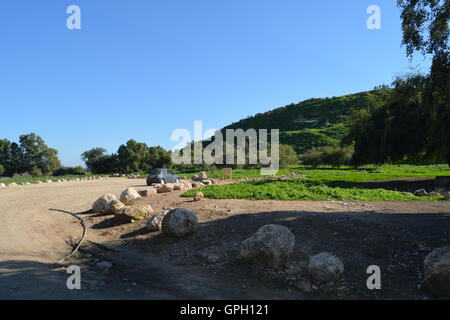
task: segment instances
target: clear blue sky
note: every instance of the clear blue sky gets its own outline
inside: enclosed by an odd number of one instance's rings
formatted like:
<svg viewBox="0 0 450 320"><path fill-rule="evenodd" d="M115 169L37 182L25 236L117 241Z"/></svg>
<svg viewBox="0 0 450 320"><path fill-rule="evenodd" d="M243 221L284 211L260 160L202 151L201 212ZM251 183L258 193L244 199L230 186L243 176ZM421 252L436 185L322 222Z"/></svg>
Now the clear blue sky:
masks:
<svg viewBox="0 0 450 320"><path fill-rule="evenodd" d="M193 130L193 120L202 120L206 128L220 128L244 117L312 97L328 97L369 90L379 84L390 83L395 75L406 71L408 66L420 64L427 68L428 62L419 57L410 64L402 47L399 11L393 0L323 0L319 1L287 0L125 0L1 0L0 5L0 137L16 141L20 134L35 132L45 139L48 145L57 149L64 165L81 165L80 153L93 147L102 146L112 153L130 138L171 149L176 143L170 141L171 132L178 127ZM82 30L67 30L66 25L66 8L73 3L81 7ZM366 8L372 4L381 6L382 30L368 30Z"/></svg>

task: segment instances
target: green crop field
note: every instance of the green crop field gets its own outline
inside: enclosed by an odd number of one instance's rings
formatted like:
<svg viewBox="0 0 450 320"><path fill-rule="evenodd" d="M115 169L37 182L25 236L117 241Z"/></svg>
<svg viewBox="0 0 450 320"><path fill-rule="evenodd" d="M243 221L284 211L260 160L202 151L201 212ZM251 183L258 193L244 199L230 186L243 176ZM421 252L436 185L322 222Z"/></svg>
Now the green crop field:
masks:
<svg viewBox="0 0 450 320"><path fill-rule="evenodd" d="M304 175L302 179L290 179L281 181L277 179L269 178L257 181L249 181L224 185L218 185L208 186L202 189L205 197L215 199L284 200L342 200L365 201L393 201L444 200L443 196L436 196L418 197L406 192L393 191L384 189L367 189L356 186L345 186L345 182L356 182L406 178L432 178L443 175L450 176L450 171L447 165L386 165L379 168L367 167L357 169L347 168L340 169L322 168L315 169L295 167L288 170L280 170L279 175L294 173ZM234 170L233 177L239 178L259 177L259 170L248 170ZM184 197L192 197L198 190L191 190L183 194ZM358 173L364 170L368 173ZM214 175L219 176L220 172Z"/></svg>

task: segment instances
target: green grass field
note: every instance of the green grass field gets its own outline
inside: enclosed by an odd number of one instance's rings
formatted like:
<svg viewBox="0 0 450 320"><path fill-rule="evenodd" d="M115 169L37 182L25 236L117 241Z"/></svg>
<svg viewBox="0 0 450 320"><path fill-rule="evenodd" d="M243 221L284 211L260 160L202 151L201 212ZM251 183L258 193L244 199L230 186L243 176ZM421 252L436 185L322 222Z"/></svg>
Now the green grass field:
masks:
<svg viewBox="0 0 450 320"><path fill-rule="evenodd" d="M378 168L374 166L365 166L357 168L344 167L340 169L334 169L330 167L322 167L314 169L309 167L303 167L297 166L286 169L280 169L277 175L279 176L293 173L306 176L308 180L317 181L345 181L350 182L392 179L409 177L414 178L422 178L433 177L443 175L450 175L450 171L448 165L440 164L434 165L385 165ZM233 179L240 179L256 177L261 177L259 169L233 169ZM185 171L178 171L177 174L181 176L185 176L189 177L200 172L199 170L189 170ZM220 178L222 175L222 170L215 170L213 178ZM364 169L368 173L357 173L357 171L363 171ZM209 177L209 171L206 171L208 175Z"/></svg>
<svg viewBox="0 0 450 320"><path fill-rule="evenodd" d="M450 175L450 171L447 165L430 165L426 166L414 165L387 165L379 168L371 167L360 168L357 170L366 170L368 173L357 173L355 169L345 168L340 170L328 168L311 169L298 167L279 172L280 175L295 172L293 173L305 175L305 179L292 179L281 181L268 178L261 181L249 181L218 186L214 185L203 188L202 191L207 198L220 199L281 200L339 200L362 201L423 201L444 200L443 196L435 196L419 197L403 192L380 189L366 189L354 186L350 187L342 186L341 182L352 182L369 181L404 178L433 178L439 175ZM259 170L236 170L232 177L239 178L245 178L259 176ZM191 190L183 194L184 197L192 197L198 190Z"/></svg>

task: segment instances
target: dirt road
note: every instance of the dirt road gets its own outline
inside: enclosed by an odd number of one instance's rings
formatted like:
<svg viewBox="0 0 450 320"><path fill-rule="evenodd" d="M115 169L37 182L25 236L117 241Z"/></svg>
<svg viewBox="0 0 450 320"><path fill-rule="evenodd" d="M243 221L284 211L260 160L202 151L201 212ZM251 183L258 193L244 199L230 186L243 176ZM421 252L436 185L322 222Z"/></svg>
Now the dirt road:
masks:
<svg viewBox="0 0 450 320"><path fill-rule="evenodd" d="M371 298L422 298L427 295L420 288L420 275L423 258L434 247L450 244L450 202L440 202L369 203L334 201L279 201L205 200L197 203L179 196L180 191L142 199L137 202L150 203L156 212L164 207L184 207L195 211L199 218L199 230L194 236L184 239L169 239L158 233L149 234L145 229L145 221L118 226L111 217L87 213L96 197L109 192L118 195L127 187L145 188L145 180L116 179L9 187L0 189L1 216L0 233L0 299L95 299L99 298L110 299L244 299L253 298L270 299ZM293 260L302 271L309 255L324 251L331 251L342 257L346 265L347 275L335 288L321 287L311 294L306 294L296 289L295 282L285 281L286 274L263 270L259 271L239 263L235 256L239 243L263 225L275 222L289 227L296 236L296 245ZM364 288L365 266L375 263L388 269L386 277L395 285L386 284L386 290L378 296ZM79 254L60 265L57 261L67 255L81 236L82 230L80 222L66 212L76 213L84 218L88 227L87 237ZM66 286L67 275L64 268L71 264L81 265L83 290L68 290ZM99 269L95 264L102 261L112 262L113 266L110 270ZM211 264L205 260L210 255L218 255L220 262ZM298 279L306 276L299 270Z"/></svg>

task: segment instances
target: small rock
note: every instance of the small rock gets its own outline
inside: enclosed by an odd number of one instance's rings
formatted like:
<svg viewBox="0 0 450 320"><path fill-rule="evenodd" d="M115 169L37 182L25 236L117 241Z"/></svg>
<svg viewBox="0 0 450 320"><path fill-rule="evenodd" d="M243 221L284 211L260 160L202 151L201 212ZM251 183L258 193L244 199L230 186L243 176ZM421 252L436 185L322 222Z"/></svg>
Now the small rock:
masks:
<svg viewBox="0 0 450 320"><path fill-rule="evenodd" d="M200 201L204 198L204 194L201 192L197 192L194 196L194 201Z"/></svg>
<svg viewBox="0 0 450 320"><path fill-rule="evenodd" d="M415 193L412 193L416 196L427 196L428 194L425 189L419 189L413 192Z"/></svg>
<svg viewBox="0 0 450 320"><path fill-rule="evenodd" d="M310 282L308 281L299 281L301 282L297 282L295 285L296 288L305 293L310 293L312 291L312 287Z"/></svg>
<svg viewBox="0 0 450 320"><path fill-rule="evenodd" d="M442 247L433 250L430 254L428 254L424 261L424 278L426 286L429 292L436 296L441 297L450 297L450 247Z"/></svg>
<svg viewBox="0 0 450 320"><path fill-rule="evenodd" d="M308 265L308 270L311 275L315 280L325 282L329 282L333 281L337 279L341 276L344 271L344 265L341 259L330 253L323 252L319 254L312 257L311 258Z"/></svg>
<svg viewBox="0 0 450 320"><path fill-rule="evenodd" d="M101 269L106 270L110 269L113 266L111 262L107 261L103 261L99 262L95 265L97 269Z"/></svg>

